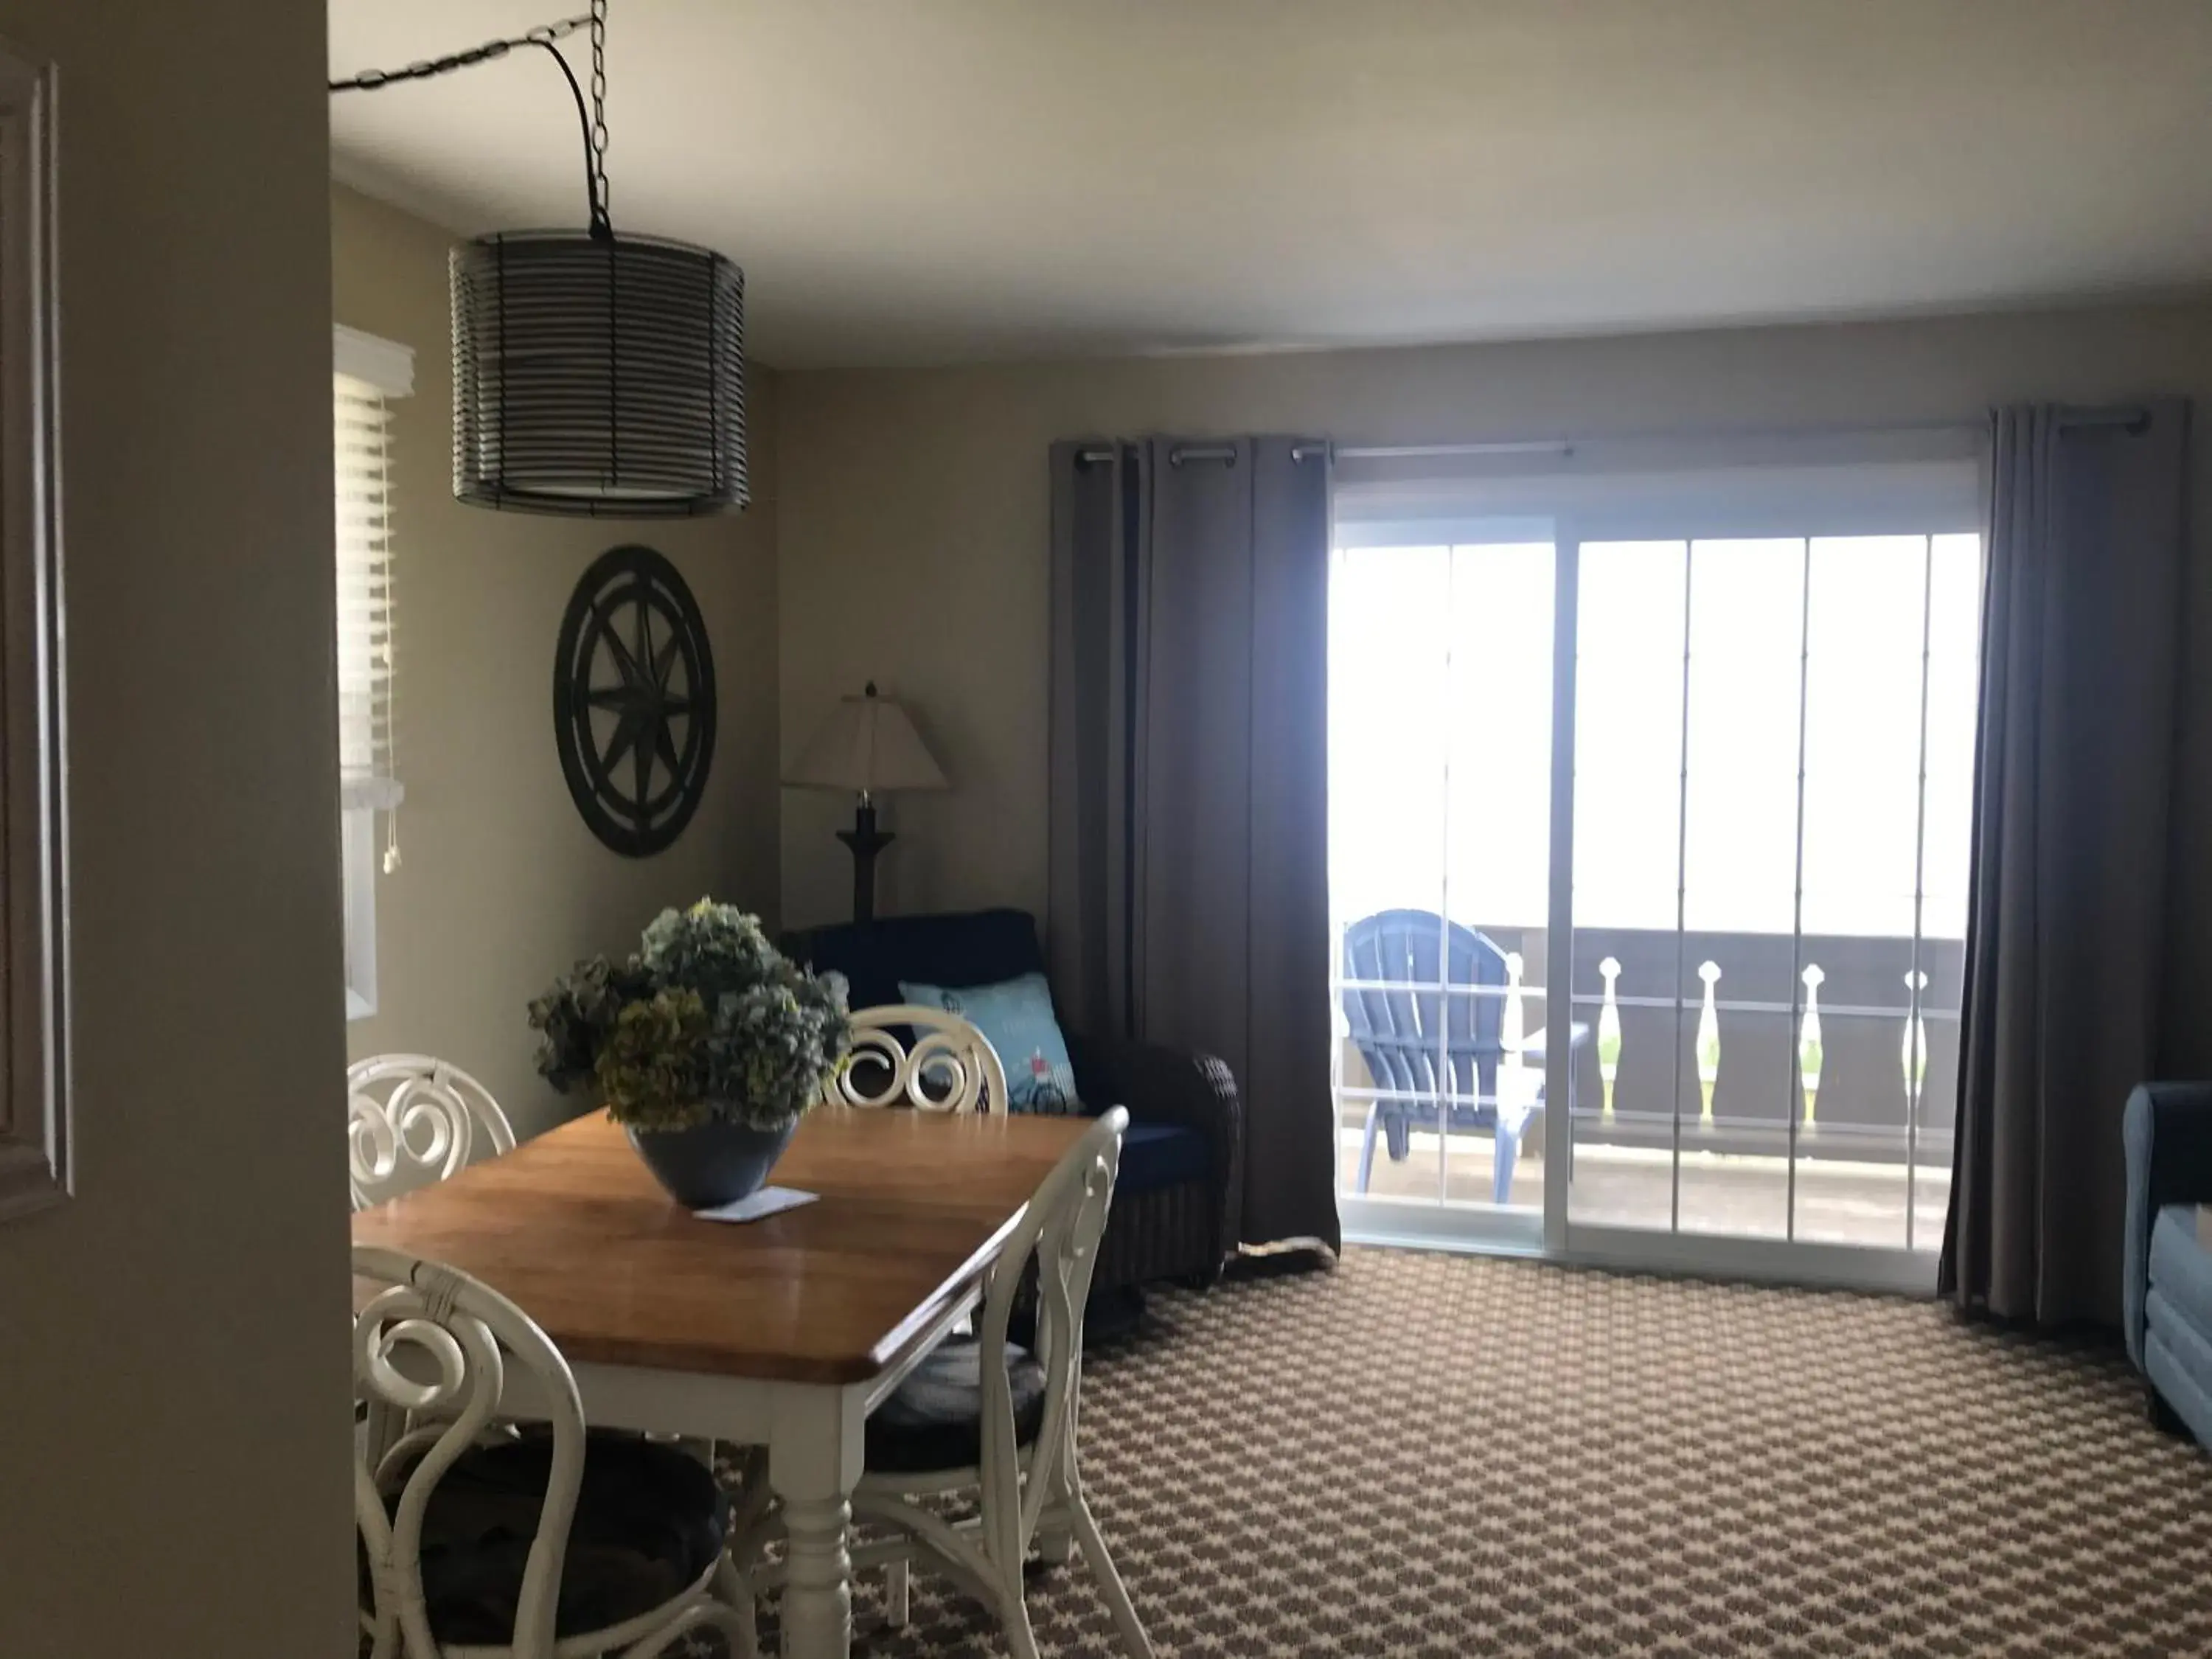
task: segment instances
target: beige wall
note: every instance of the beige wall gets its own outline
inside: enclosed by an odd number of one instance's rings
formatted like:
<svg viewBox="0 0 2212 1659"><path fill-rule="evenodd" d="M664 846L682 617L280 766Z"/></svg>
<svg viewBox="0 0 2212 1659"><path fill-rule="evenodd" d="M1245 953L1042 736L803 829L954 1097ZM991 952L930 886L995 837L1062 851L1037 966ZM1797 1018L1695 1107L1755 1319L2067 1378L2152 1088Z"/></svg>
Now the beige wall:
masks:
<svg viewBox="0 0 2212 1659"><path fill-rule="evenodd" d="M1041 908L1046 884L1047 443L1059 436L1294 431L1370 444L1959 417L2004 398L2099 399L2171 389L2197 397L2197 499L2212 501L2212 304L1453 348L922 371L793 374L781 380L781 724L788 756L836 696L871 677L912 702L955 787L896 802L900 842L889 854L890 908L920 909L1000 902ZM2174 980L2199 1006L2212 988L2212 866L2196 851L2212 841L2212 653L2189 670ZM795 926L845 914L848 855L830 833L848 808L836 799L786 791L782 825L784 913ZM2212 516L2198 516L2189 620L2197 639L2212 638ZM2179 1058L2212 1066L2212 1031L2189 1019Z"/></svg>
<svg viewBox="0 0 2212 1659"><path fill-rule="evenodd" d="M0 1652L14 1659L296 1659L352 1650L345 1187L337 1151L343 1056L331 629L326 112L323 8L281 0L213 0L188 9L0 0L0 33L60 64L62 390L76 1012L74 1053L77 1196L64 1207L0 1227Z"/></svg>
<svg viewBox="0 0 2212 1659"><path fill-rule="evenodd" d="M778 908L775 773L777 667L774 396L771 379L757 374L747 389L753 502L743 514L674 523L620 524L492 513L452 499L447 231L341 187L332 191L331 276L337 320L416 349L416 395L394 405L397 645L396 761L407 795L398 819L402 866L379 881L379 1012L349 1024L352 1055L406 1049L445 1056L480 1076L526 1134L574 1110L535 1076L524 1004L581 954L634 949L639 928L661 907L711 894L774 915ZM658 548L678 566L701 606L713 647L720 700L708 798L673 848L651 859L630 860L605 848L585 826L566 788L554 745L550 698L554 645L563 610L583 568L606 548L634 540Z"/></svg>

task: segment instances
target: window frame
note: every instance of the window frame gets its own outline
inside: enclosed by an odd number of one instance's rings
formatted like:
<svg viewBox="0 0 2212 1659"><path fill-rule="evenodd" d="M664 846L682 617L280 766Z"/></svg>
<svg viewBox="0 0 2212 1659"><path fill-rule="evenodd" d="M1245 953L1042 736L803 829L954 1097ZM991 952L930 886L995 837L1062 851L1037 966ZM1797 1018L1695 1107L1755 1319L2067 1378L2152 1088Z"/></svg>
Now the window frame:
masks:
<svg viewBox="0 0 2212 1659"><path fill-rule="evenodd" d="M1814 540L1851 537L1975 535L1985 542L1986 461L1972 428L1959 427L1582 441L1540 462L1517 454L1384 454L1340 460L1335 469L1331 558L1363 550L1547 538L1555 548L1550 775L1550 903L1544 926L1547 953L1571 975L1576 933L1585 921L1574 900L1579 574L1583 546L1604 541ZM1368 1243L1526 1250L1566 1261L1926 1291L1936 1265L1912 1175L1923 1167L1927 1131L1916 1104L1908 1122L1901 1244L1838 1243L1801 1233L1793 1188L1786 1238L1656 1230L1575 1215L1569 1188L1575 1133L1569 1112L1543 1115L1544 1196L1537 1212L1348 1193L1340 1167L1340 1203L1346 1238ZM1575 1019L1589 1019L1569 984L1567 995L1523 984L1522 994L1540 1004L1547 1098L1569 1099ZM1341 1133L1345 1084L1340 969L1332 970L1331 1085ZM1790 1114L1790 1182L1796 1177L1798 1118ZM1923 1017L1917 987L1907 1014L1908 1030ZM1332 937L1347 922L1332 893ZM1797 1026L1803 1009L1795 990L1788 1018ZM1803 937L1802 909L1791 933Z"/></svg>

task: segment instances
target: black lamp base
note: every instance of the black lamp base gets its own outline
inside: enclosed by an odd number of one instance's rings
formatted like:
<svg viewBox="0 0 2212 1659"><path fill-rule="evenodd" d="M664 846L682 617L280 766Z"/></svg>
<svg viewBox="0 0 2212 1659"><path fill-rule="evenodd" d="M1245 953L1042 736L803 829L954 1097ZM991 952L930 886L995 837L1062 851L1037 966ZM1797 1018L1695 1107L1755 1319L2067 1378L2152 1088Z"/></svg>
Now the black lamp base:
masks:
<svg viewBox="0 0 2212 1659"><path fill-rule="evenodd" d="M837 837L852 850L854 860L854 896L853 921L860 923L872 921L874 911L874 871L877 854L895 839L894 834L878 830L876 812L872 802L864 797L857 808L853 830L836 832Z"/></svg>

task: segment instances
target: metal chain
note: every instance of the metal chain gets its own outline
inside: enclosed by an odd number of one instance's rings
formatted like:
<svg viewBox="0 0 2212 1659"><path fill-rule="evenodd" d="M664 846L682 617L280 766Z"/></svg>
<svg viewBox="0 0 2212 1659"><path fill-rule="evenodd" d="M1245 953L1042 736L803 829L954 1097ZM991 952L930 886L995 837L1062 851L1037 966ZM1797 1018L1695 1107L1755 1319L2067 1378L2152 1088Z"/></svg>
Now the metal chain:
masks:
<svg viewBox="0 0 2212 1659"><path fill-rule="evenodd" d="M611 228L610 188L605 165L608 136L605 111L606 84L605 58L606 0L590 0L589 22L592 64L589 86L592 107L590 144L596 225Z"/></svg>
<svg viewBox="0 0 2212 1659"><path fill-rule="evenodd" d="M501 58L517 47L534 46L548 46L590 24L594 31L594 101L604 95L604 79L599 39L604 28L605 0L593 0L591 15L574 16L532 28L521 36L489 42L439 58L416 61L397 70L371 70L327 82L330 92L378 89L395 82L423 79ZM602 118L594 137L594 149L604 151L605 129Z"/></svg>
<svg viewBox="0 0 2212 1659"><path fill-rule="evenodd" d="M530 29L521 36L492 41L435 59L420 60L398 70L371 70L327 82L330 92L378 89L397 82L424 79L503 58L517 47L542 47L560 68L574 97L585 142L587 202L594 238L612 237L605 159L609 140L605 112L605 41L606 0L590 0L590 12ZM556 42L589 26L592 61L589 85L590 108L586 112L584 91Z"/></svg>

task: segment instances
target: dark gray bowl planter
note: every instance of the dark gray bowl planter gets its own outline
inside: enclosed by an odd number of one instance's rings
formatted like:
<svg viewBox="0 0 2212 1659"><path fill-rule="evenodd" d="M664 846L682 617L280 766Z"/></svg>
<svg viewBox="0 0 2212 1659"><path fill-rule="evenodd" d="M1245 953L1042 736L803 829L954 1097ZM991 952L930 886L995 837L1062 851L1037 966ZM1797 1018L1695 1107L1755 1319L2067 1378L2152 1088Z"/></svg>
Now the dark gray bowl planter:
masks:
<svg viewBox="0 0 2212 1659"><path fill-rule="evenodd" d="M738 1123L714 1121L677 1131L626 1128L626 1134L645 1164L675 1201L690 1210L725 1205L759 1190L795 1132L799 1120L795 1117L777 1129L762 1129Z"/></svg>

